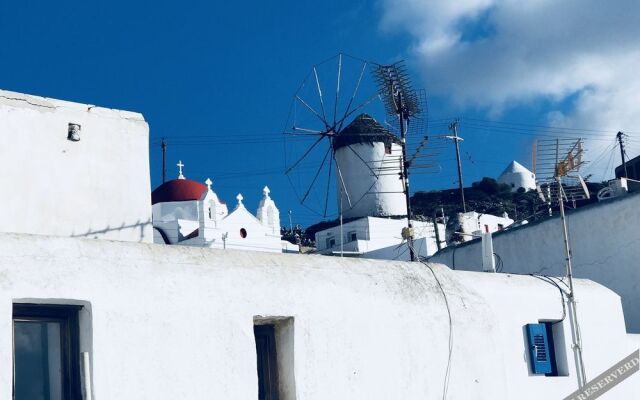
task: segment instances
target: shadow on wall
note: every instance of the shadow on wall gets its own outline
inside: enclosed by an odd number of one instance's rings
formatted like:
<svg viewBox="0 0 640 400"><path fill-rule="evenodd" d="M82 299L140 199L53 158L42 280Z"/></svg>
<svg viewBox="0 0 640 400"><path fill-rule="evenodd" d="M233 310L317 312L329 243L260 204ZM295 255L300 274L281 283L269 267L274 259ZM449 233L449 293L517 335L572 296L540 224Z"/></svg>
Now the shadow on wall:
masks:
<svg viewBox="0 0 640 400"><path fill-rule="evenodd" d="M139 229L139 238L142 242L145 238L145 227L152 224L151 218L146 221L137 220L136 222L128 224L124 222L119 226L112 227L108 224L105 228L99 229L91 229L91 228L84 233L72 233L70 237L90 237L97 238L101 235L111 232L134 229Z"/></svg>

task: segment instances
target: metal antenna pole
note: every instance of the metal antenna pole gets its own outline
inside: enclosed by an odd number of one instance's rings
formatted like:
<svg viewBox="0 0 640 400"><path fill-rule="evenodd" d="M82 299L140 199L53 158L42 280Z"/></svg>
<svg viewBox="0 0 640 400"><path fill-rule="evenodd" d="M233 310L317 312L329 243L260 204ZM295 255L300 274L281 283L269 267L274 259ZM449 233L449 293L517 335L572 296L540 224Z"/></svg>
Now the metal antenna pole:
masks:
<svg viewBox="0 0 640 400"><path fill-rule="evenodd" d="M166 142L164 138L163 137L161 142L162 156L162 182L165 183L166 181L166 150L167 146Z"/></svg>
<svg viewBox="0 0 640 400"><path fill-rule="evenodd" d="M618 140L621 154L622 162L623 169L625 178L628 178L626 162L625 157L624 147L623 138L624 133L620 131L619 131L616 136Z"/></svg>
<svg viewBox="0 0 640 400"><path fill-rule="evenodd" d="M577 314L573 283L572 268L572 260L566 219L564 205L564 196L561 176L556 176L556 182L558 186L559 203L560 215L562 223L566 266L566 270L569 286L569 291L568 296L570 321L573 333L573 346L579 387L583 387L586 383L586 377L582 355L581 340L580 330L578 326Z"/></svg>
<svg viewBox="0 0 640 400"><path fill-rule="evenodd" d="M406 206L407 210L408 230L407 240L408 242L411 261L415 261L416 258L414 250L413 241L412 212L410 201L409 167L409 163L407 159L406 144L406 124L408 117L403 102L402 93L397 93L398 105L398 114L400 126L400 133L402 145L402 167L401 178L403 182Z"/></svg>
<svg viewBox="0 0 640 400"><path fill-rule="evenodd" d="M343 257L344 255L344 245L343 224L343 220L342 194L339 196L340 200L340 237L341 255L339 256ZM341 186L341 191L342 192L342 188Z"/></svg>
<svg viewBox="0 0 640 400"><path fill-rule="evenodd" d="M457 166L459 186L460 190L460 194L463 211L466 213L466 204L464 194L464 186L463 182L461 161L460 154L459 142L463 139L459 137L457 133L458 120L457 119L449 125L449 129L453 132L453 136L447 137L454 140L456 153Z"/></svg>

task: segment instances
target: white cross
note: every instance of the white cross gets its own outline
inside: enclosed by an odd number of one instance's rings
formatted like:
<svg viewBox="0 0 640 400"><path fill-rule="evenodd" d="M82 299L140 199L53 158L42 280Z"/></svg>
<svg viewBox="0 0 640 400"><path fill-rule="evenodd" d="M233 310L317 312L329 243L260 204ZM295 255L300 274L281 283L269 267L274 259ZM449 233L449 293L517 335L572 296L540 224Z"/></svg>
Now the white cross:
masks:
<svg viewBox="0 0 640 400"><path fill-rule="evenodd" d="M238 205L243 205L242 200L243 202L243 198L242 194L239 193L236 197L236 198L238 201Z"/></svg>
<svg viewBox="0 0 640 400"><path fill-rule="evenodd" d="M205 183L207 186L208 190L211 190L211 186L213 182L212 181L210 178L207 178L205 182Z"/></svg>
<svg viewBox="0 0 640 400"><path fill-rule="evenodd" d="M184 165L180 159L178 164L176 164L179 168L179 174L178 179L185 179L182 169L183 169Z"/></svg>
<svg viewBox="0 0 640 400"><path fill-rule="evenodd" d="M269 197L270 189L266 185L263 189L263 193L265 197Z"/></svg>

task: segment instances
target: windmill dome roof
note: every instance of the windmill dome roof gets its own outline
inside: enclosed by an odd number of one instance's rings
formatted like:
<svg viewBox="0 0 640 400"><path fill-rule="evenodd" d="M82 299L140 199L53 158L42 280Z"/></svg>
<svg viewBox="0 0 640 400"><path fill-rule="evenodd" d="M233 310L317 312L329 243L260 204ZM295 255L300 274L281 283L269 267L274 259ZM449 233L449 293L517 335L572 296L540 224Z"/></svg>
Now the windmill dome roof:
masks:
<svg viewBox="0 0 640 400"><path fill-rule="evenodd" d="M173 179L175 180L168 181L157 187L152 193L151 199L153 204L164 202L189 201L199 200L203 194L207 191L207 186L199 182L187 179Z"/></svg>
<svg viewBox="0 0 640 400"><path fill-rule="evenodd" d="M501 175L512 173L520 173L531 174L531 171L516 161L512 161L502 173Z"/></svg>
<svg viewBox="0 0 640 400"><path fill-rule="evenodd" d="M355 118L348 126L343 129L334 137L333 145L335 149L357 143L392 142L400 144L401 142L399 138L384 127L372 117L366 113L362 113Z"/></svg>

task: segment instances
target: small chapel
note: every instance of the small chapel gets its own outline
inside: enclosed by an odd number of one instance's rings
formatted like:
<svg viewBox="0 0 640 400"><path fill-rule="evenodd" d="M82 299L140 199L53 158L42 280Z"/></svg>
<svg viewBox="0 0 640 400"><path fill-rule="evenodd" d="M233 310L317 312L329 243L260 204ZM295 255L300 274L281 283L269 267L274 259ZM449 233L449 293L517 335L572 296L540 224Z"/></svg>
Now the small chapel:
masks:
<svg viewBox="0 0 640 400"><path fill-rule="evenodd" d="M183 174L184 165L181 160L177 165L179 169L178 177L162 184L152 192L152 216L154 232L154 242L169 245L180 245L226 249L236 249L273 252L283 252L284 247L281 240L279 211L270 195L270 190L266 185L263 189L263 195L255 216L244 206L242 193L236 196L237 203L230 213L228 207L211 188L213 183L208 177L204 183L188 179ZM287 249L293 246L287 242Z"/></svg>

